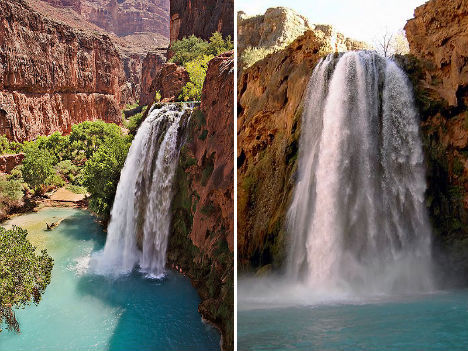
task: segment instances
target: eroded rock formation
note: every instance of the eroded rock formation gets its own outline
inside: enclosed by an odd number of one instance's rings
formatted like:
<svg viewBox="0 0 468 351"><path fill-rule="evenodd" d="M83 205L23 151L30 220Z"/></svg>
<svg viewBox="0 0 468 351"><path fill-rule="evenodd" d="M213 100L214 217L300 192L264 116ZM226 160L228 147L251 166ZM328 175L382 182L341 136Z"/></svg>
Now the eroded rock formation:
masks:
<svg viewBox="0 0 468 351"><path fill-rule="evenodd" d="M426 198L434 229L434 252L442 267L455 276L457 281L468 275L468 96L468 1L464 0L445 1L432 0L414 10L414 19L409 20L405 28L410 47L410 56L398 58L400 65L406 70L413 82L416 102L420 111L423 140L427 162L428 186Z"/></svg>
<svg viewBox="0 0 468 351"><path fill-rule="evenodd" d="M176 191L172 206L172 233L169 241L168 258L169 264L177 265L190 276L202 299L199 309L203 317L220 327L222 334L222 345L224 350L233 350L234 269L233 254L234 247L233 212L233 117L234 59L232 51L221 55L210 61L203 90L201 107L196 109L189 122L180 154L179 164L176 174L175 187Z"/></svg>
<svg viewBox="0 0 468 351"><path fill-rule="evenodd" d="M155 91L151 91L151 86L154 80L161 70L162 67L166 61L166 57L164 54L157 52L149 52L145 58L142 65L141 78L141 89L139 101L140 101L140 105L147 105L153 102Z"/></svg>
<svg viewBox="0 0 468 351"><path fill-rule="evenodd" d="M229 35L233 38L234 22L234 0L170 0L170 43L191 35L207 39L216 31L223 33L224 38Z"/></svg>
<svg viewBox="0 0 468 351"><path fill-rule="evenodd" d="M237 152L238 184L238 232L237 236L239 269L256 268L271 264L280 264L284 256L285 240L284 221L294 183L303 101L303 97L313 68L321 57L336 50L334 36L323 30L308 30L287 47L272 54L245 70L238 81L238 147ZM346 40L339 49L363 49L363 43Z"/></svg>
<svg viewBox="0 0 468 351"><path fill-rule="evenodd" d="M67 8L71 8L84 17L84 19L102 28L119 36L124 36L141 32L158 33L169 38L169 0L127 0L123 1L113 0L43 0L54 6L58 6Z"/></svg>
<svg viewBox="0 0 468 351"><path fill-rule="evenodd" d="M33 11L23 0L5 0L0 3L0 11L2 18L0 22L0 85L0 134L4 134L16 141L29 140L41 135L57 131L68 132L72 124L87 120L102 119L109 122L120 123L119 105L121 96L120 87L124 80L124 74L120 57L115 47L108 37L90 34L50 20Z"/></svg>
<svg viewBox="0 0 468 351"><path fill-rule="evenodd" d="M239 12L237 17L238 19L238 72L242 73L243 69L250 66L267 55L284 48L308 30L322 31L325 36L329 37L335 50L340 52L348 50L357 44L357 42L344 36L329 25L317 25L309 24L308 20L291 9L283 7L270 8L262 15L248 16L243 12ZM366 47L366 43L359 43L359 47Z"/></svg>
<svg viewBox="0 0 468 351"><path fill-rule="evenodd" d="M175 101L179 96L183 88L189 80L189 75L185 68L174 63L164 63L158 71L149 88L148 93L143 100L140 100L140 104L151 104L153 101L157 91L161 96L161 101L166 102Z"/></svg>

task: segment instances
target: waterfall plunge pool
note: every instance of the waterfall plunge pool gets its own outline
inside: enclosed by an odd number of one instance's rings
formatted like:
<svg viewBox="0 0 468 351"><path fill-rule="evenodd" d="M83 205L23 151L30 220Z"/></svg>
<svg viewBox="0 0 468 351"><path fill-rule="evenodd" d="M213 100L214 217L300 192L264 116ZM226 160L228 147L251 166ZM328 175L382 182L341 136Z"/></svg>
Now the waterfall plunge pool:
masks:
<svg viewBox="0 0 468 351"><path fill-rule="evenodd" d="M18 225L28 230L28 239L40 249L46 248L54 260L54 265L51 282L38 306L32 305L23 310L15 310L22 332L17 334L4 330L0 335L0 351L41 350L54 351L105 350L181 350L200 351L219 350L220 334L212 327L203 323L198 312L199 297L188 278L169 270L164 280L145 279L145 275L136 271L116 279L88 273L88 265L91 255L104 247L105 237L102 229L88 212L74 209L58 208L48 208L38 212L19 216L3 224L5 226ZM52 222L64 218L57 228L51 231L45 231L45 222Z"/></svg>
<svg viewBox="0 0 468 351"><path fill-rule="evenodd" d="M238 351L277 350L332 351L464 351L468 349L468 290L459 290L396 298L389 298L332 302L316 302L308 304L304 301L298 304L278 307L268 301L269 309L257 299L256 305L245 301L239 304L245 306L249 305L248 309L238 311ZM239 300L243 299L242 292L239 292Z"/></svg>

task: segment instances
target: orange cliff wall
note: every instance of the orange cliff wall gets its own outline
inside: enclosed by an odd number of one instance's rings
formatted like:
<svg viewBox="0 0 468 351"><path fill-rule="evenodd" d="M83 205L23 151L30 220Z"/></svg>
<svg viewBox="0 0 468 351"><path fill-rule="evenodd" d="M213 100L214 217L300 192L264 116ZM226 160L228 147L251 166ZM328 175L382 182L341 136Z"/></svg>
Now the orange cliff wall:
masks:
<svg viewBox="0 0 468 351"><path fill-rule="evenodd" d="M118 51L106 35L97 36L45 18L33 10L22 0L1 0L0 5L0 133L15 141L31 140L40 135L52 133L56 131L69 132L73 124L88 120L102 119L108 122L121 123L119 104L121 97L120 86L125 78L121 59Z"/></svg>

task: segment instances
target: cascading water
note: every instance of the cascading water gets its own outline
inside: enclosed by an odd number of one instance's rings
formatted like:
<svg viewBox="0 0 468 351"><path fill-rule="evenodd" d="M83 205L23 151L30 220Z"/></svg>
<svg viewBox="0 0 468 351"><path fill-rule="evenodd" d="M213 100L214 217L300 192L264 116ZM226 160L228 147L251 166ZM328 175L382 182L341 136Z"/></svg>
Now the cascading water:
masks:
<svg viewBox="0 0 468 351"><path fill-rule="evenodd" d="M174 105L166 105L161 108L153 108L144 122L140 126L128 153L121 175L111 213L111 218L108 228L107 240L103 251L93 260L92 265L96 272L108 274L119 274L131 272L136 265L152 276L161 276L164 272L167 245L171 218L170 209L173 194L172 185L179 154L177 146L178 132L181 118L185 111L186 106L182 110Z"/></svg>
<svg viewBox="0 0 468 351"><path fill-rule="evenodd" d="M417 115L408 79L395 63L372 52L349 52L336 59L331 54L316 66L310 79L302 122L298 172L298 178L288 216L287 229L291 239L287 270L289 279L303 283L316 291L337 291L360 294L400 293L430 290L432 286L431 263L431 230L425 208L424 193L426 188L424 162Z"/></svg>

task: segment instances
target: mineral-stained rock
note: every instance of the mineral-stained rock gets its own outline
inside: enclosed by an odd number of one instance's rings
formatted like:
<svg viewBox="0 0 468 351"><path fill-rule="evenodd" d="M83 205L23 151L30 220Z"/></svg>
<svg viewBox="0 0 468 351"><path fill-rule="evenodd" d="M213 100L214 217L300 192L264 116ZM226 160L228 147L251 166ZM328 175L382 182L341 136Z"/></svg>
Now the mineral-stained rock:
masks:
<svg viewBox="0 0 468 351"><path fill-rule="evenodd" d="M45 18L33 10L22 0L1 0L0 6L0 133L18 141L33 139L39 135L60 131L65 132L69 131L72 124L87 120L102 119L109 122L120 123L119 105L121 96L120 88L125 79L120 56L115 47L108 37L95 35L82 31L75 30L68 26Z"/></svg>
<svg viewBox="0 0 468 351"><path fill-rule="evenodd" d="M152 82L145 99L140 101L140 104L148 104L152 102L155 96L155 92L159 92L161 95L161 101L167 102L176 100L179 96L183 87L189 80L189 75L185 68L174 63L164 63L156 75Z"/></svg>
<svg viewBox="0 0 468 351"><path fill-rule="evenodd" d="M151 91L151 84L158 74L166 61L166 57L165 54L158 52L149 52L146 56L142 64L141 77L140 105L146 105L152 103L154 97L155 91Z"/></svg>
<svg viewBox="0 0 468 351"><path fill-rule="evenodd" d="M233 38L234 22L234 0L170 0L170 43L191 35L207 39L215 32L219 30L225 37L229 35Z"/></svg>
<svg viewBox="0 0 468 351"><path fill-rule="evenodd" d="M414 84L415 99L419 109L422 122L421 129L427 166L428 188L426 192L427 203L433 226L434 250L435 256L445 271L447 278L452 274L456 277L457 283L467 284L468 266L468 87L468 0L443 1L439 0L431 0L415 10L413 19L408 21L405 28L410 47L410 56L397 58L399 63L406 71Z"/></svg>
<svg viewBox="0 0 468 351"><path fill-rule="evenodd" d="M7 173L8 173L15 167L20 164L24 158L24 153L19 153L21 154L0 155L0 172Z"/></svg>
<svg viewBox="0 0 468 351"><path fill-rule="evenodd" d="M335 51L335 37L330 35L331 31L321 30L309 30L284 49L273 53L244 71L238 82L238 146L237 150L238 186L238 232L237 237L239 269L257 268L271 263L279 265L283 258L286 243L284 229L284 221L294 183L303 101L304 94L313 68L321 57ZM361 49L366 44L347 40L341 49Z"/></svg>
<svg viewBox="0 0 468 351"><path fill-rule="evenodd" d="M233 51L221 55L210 61L203 90L201 107L196 109L190 118L181 149L179 163L176 173L176 189L172 206L172 232L169 241L168 262L179 267L190 276L201 296L200 313L208 320L215 323L222 331L222 350L232 350L234 338L234 288L233 284L234 274L233 253L234 249L233 194L233 106L234 70Z"/></svg>
<svg viewBox="0 0 468 351"><path fill-rule="evenodd" d="M414 18L408 21L405 27L411 53L420 59L431 62L432 66L427 72L426 80L432 89L436 90L450 105L457 105L461 95L467 96L468 84L468 0L455 0L451 1L437 0L432 0L415 9Z"/></svg>

